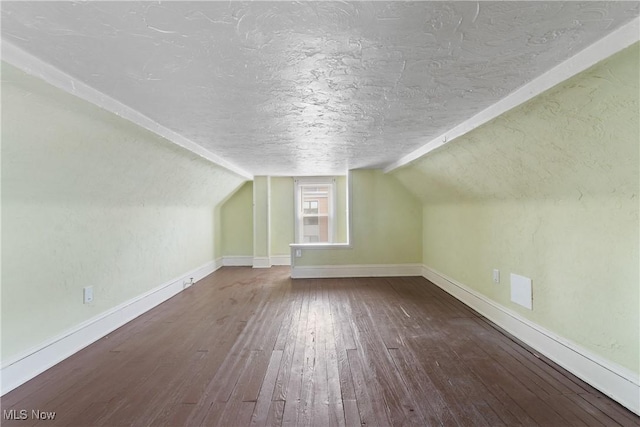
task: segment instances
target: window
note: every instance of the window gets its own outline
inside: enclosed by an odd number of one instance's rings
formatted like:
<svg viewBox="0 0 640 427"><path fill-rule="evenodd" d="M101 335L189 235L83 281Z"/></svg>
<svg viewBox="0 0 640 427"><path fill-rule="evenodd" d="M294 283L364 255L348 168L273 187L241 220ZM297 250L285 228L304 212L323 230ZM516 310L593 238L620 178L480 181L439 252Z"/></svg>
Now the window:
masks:
<svg viewBox="0 0 640 427"><path fill-rule="evenodd" d="M335 179L331 177L321 178L299 178L295 180L296 229L296 243L332 243L334 240L334 229Z"/></svg>

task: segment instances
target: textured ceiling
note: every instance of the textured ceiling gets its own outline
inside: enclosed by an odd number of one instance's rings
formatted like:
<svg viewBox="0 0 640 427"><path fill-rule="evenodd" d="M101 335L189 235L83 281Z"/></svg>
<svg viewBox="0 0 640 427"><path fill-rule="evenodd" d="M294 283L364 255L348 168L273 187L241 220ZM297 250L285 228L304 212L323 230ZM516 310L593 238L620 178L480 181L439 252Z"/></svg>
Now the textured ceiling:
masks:
<svg viewBox="0 0 640 427"><path fill-rule="evenodd" d="M385 166L470 117L637 16L639 2L188 2L2 2L2 38L134 109L253 174L258 175L305 175L343 173L348 169Z"/></svg>

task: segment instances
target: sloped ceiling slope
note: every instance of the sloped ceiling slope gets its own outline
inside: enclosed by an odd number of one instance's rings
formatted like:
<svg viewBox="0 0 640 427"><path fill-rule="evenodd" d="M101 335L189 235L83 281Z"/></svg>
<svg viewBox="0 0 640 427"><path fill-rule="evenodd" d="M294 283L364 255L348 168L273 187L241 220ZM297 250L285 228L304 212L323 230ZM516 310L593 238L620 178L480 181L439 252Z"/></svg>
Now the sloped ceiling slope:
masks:
<svg viewBox="0 0 640 427"><path fill-rule="evenodd" d="M127 121L62 91L7 64L2 62L2 200L14 204L43 203L47 205L125 207L180 207L184 209L195 207L213 207L244 182L244 178L209 162Z"/></svg>
<svg viewBox="0 0 640 427"><path fill-rule="evenodd" d="M2 2L2 38L253 174L296 175L343 173L348 169L385 166L460 123L637 16L638 2L182 2Z"/></svg>
<svg viewBox="0 0 640 427"><path fill-rule="evenodd" d="M479 128L407 166L396 170L393 174L426 203L443 203L480 200L559 199L580 199L584 196L601 197L611 196L637 199L640 185L640 113L639 109L640 91L640 43L632 46Z"/></svg>

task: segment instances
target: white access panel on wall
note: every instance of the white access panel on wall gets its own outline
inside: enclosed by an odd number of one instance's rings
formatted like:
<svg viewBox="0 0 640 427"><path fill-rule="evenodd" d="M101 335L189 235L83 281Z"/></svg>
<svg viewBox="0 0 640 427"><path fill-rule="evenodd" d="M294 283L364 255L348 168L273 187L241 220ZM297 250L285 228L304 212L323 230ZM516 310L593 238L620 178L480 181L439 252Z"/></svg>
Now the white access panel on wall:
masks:
<svg viewBox="0 0 640 427"><path fill-rule="evenodd" d="M514 302L531 310L532 308L532 279L512 273L510 276L511 296L511 301Z"/></svg>

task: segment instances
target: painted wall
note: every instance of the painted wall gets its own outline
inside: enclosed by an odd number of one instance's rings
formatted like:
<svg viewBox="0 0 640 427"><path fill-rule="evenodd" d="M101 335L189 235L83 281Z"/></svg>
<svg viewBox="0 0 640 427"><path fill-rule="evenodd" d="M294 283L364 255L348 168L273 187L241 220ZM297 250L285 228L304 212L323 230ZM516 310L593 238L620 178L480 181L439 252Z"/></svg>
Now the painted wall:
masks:
<svg viewBox="0 0 640 427"><path fill-rule="evenodd" d="M253 182L248 181L230 197L220 205L222 256L253 256Z"/></svg>
<svg viewBox="0 0 640 427"><path fill-rule="evenodd" d="M88 319L182 274L214 260L215 224L214 207L243 182L242 178L114 115L70 95L3 63L2 68L2 315L2 363L8 361ZM82 287L94 286L94 304L82 305Z"/></svg>
<svg viewBox="0 0 640 427"><path fill-rule="evenodd" d="M422 262L422 206L420 201L405 188L392 175L386 175L379 170L354 170L352 174L352 235L351 248L311 249L303 249L302 256L295 261L297 266L324 265L402 264Z"/></svg>
<svg viewBox="0 0 640 427"><path fill-rule="evenodd" d="M255 176L253 186L253 207L254 229L254 237L253 241L254 257L268 257L270 248L270 233L269 202L270 180L269 176Z"/></svg>
<svg viewBox="0 0 640 427"><path fill-rule="evenodd" d="M295 241L294 194L294 183L292 177L271 177L271 256L286 255L290 255L289 245Z"/></svg>
<svg viewBox="0 0 640 427"><path fill-rule="evenodd" d="M588 350L635 372L640 372L639 217L639 48L636 44L461 138L393 174L423 200L423 258L424 264L480 292L493 300ZM533 311L510 302L509 272L533 278ZM500 284L492 283L492 271L499 268L503 276Z"/></svg>

